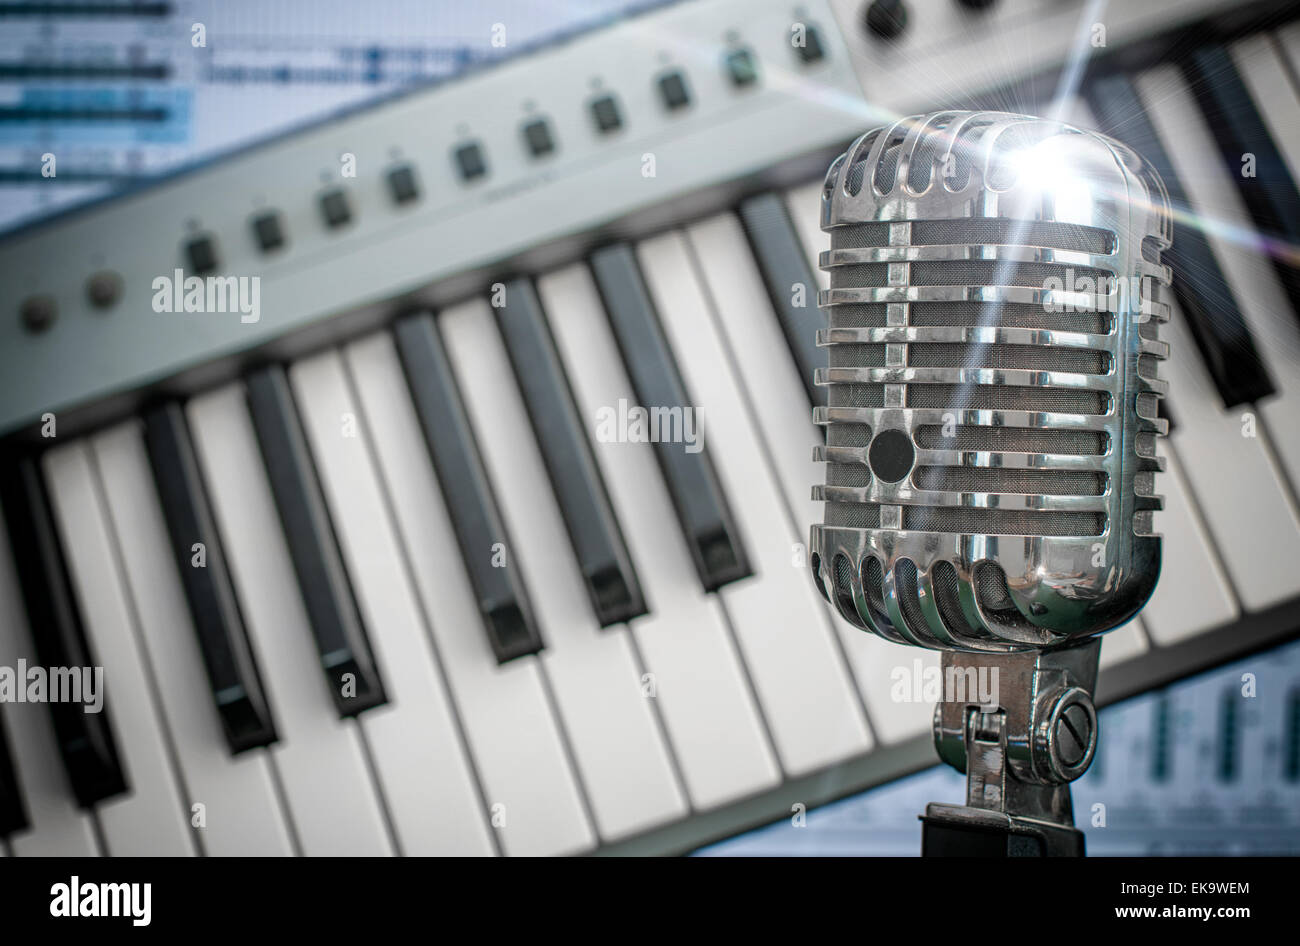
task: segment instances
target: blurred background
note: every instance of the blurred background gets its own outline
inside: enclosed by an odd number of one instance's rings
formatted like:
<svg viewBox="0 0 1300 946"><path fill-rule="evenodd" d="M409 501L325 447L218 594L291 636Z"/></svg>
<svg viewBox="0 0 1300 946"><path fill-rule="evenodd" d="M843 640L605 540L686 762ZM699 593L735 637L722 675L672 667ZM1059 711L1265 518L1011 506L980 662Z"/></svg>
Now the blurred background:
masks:
<svg viewBox="0 0 1300 946"><path fill-rule="evenodd" d="M1130 0L1122 6L1141 43L1117 28L1106 69L1142 79L1141 94L1190 195L1184 216L1214 234L1224 264L1263 354L1238 372L1259 382L1247 398L1217 352L1186 338L1183 374L1173 381L1170 490L1178 493L1165 522L1167 571L1160 598L1103 650L1101 748L1092 769L1074 785L1075 813L1093 855L1300 854L1300 565L1295 504L1300 363L1292 315L1282 294L1247 296L1273 279L1266 221L1234 196L1217 202L1224 169L1194 110L1211 100L1202 84L1175 89L1162 69L1210 36L1229 44L1285 160L1265 169L1295 203L1291 166L1300 155L1300 31L1287 4L1248 4L1253 20L1234 3L1203 2L1176 24L1165 4ZM641 0L424 0L188 0L82 3L0 1L0 234L20 239L58 217L331 118L339 120L395 96L474 73L501 58L544 54L556 44L674 4ZM1030 0L837 3L822 15L819 58L785 56L783 31L770 42L786 58L749 78L717 69L721 54L742 43L736 29L706 35L646 33L645 47L669 50L704 94L679 111L648 72L625 80L645 89L627 110L630 138L591 129L586 104L576 105L557 154L524 157L512 117L509 136L484 134L492 157L517 151L487 172L492 189L511 174L539 189L571 148L594 167L598 148L670 155L681 124L702 137L709 123L744 115L756 83L840 114L841 124L805 148L794 140L767 167L715 147L720 166L689 180L662 159L665 204L623 228L633 204L591 214L591 235L545 261L552 266L614 237L640 238L670 225L687 228L703 210L733 213L743 221L748 272L769 271L756 215L739 202L772 197L801 268L816 257L815 203L821 170L852 133L890 117L900 90L925 80L925 107L986 105L1045 111L1063 87L1075 104L1083 66L1072 58L981 25L986 11L1031 11L1059 35L1113 17L1106 4ZM875 753L824 766L718 814L693 807L668 829L649 815L618 838L591 828L575 848L609 845L614 852L719 855L916 855L921 845L918 815L929 801L961 802L963 777L930 762L925 707L877 707L891 665L909 666L915 653L870 642L859 653L840 643L833 658L873 725ZM141 271L167 273L187 240L227 226L218 243L244 272L265 272L269 287L283 264L376 232L359 229L397 213L422 213L376 184L356 204L356 222L321 235L314 167L301 194L239 195L238 212L166 221L168 255ZM437 150L407 149L438 199L498 201L507 190L483 192L446 158L450 144L467 138L468 117L458 115L437 126ZM1261 442L1241 448L1269 490L1225 488L1210 459L1238 451L1240 410L1261 403ZM246 224L253 206L281 202L298 207L290 249L254 249ZM784 505L777 517L803 536L806 486L765 469ZM82 280L104 257L87 254L70 267L63 297L84 306ZM561 109L543 88L521 88L509 107L530 114ZM1146 119L1139 104L1097 123L1123 138ZM525 257L488 246L478 262L502 272ZM814 799L799 827L777 815L799 796ZM405 274L374 290L376 298L406 294L418 280ZM791 363L782 367L781 391L804 397ZM683 244L722 255L704 227ZM765 5L788 20L808 15L801 5ZM41 174L42 154L58 153L58 177ZM970 50L948 57L944 43L968 36ZM737 367L746 395L760 388ZM1295 247L1272 254L1295 265ZM866 94L844 92L855 75ZM612 71L603 78L613 88L626 78ZM1272 569L1254 568L1251 549ZM704 265L701 280L723 270Z"/></svg>

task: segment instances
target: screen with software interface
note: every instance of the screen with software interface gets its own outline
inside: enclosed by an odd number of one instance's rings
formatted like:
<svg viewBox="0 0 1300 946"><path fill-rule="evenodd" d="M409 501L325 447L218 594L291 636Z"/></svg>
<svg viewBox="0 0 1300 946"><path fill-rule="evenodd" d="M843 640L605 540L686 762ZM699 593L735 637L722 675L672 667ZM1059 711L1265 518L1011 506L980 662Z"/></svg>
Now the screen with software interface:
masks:
<svg viewBox="0 0 1300 946"><path fill-rule="evenodd" d="M33 12L34 4L0 4L0 233L141 182L391 95L417 84L439 81L667 2L663 0L583 0L571 3L541 3L531 0L467 3L456 0L408 0L380 5L342 0L184 0L140 3L106 2L76 5L76 16L59 12L68 4L51 4L49 13ZM57 175L50 176L48 155L57 155ZM102 16L86 16L87 7L102 7Z"/></svg>

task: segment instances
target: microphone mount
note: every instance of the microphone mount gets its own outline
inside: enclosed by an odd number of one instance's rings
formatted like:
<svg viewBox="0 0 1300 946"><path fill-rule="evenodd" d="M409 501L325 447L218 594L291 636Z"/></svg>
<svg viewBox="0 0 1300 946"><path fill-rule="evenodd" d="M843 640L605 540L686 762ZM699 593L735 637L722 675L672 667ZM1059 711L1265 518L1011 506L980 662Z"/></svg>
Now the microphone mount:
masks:
<svg viewBox="0 0 1300 946"><path fill-rule="evenodd" d="M997 668L1002 696L997 706L983 706L971 700L944 700L936 708L932 733L939 758L967 776L966 805L928 804L923 820L922 856L1084 856L1084 836L1074 825L1069 783L1080 776L1093 761L1099 728L1092 696L1097 680L1101 638L1093 637L1076 646L1056 650L998 654L945 651L942 656L943 675Z"/></svg>

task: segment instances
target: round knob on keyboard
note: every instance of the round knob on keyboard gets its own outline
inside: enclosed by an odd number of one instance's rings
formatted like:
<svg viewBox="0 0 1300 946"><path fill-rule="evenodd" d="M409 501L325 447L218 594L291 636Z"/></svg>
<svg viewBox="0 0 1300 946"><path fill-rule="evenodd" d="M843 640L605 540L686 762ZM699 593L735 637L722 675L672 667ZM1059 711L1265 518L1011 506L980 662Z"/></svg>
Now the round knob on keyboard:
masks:
<svg viewBox="0 0 1300 946"><path fill-rule="evenodd" d="M122 292L122 279L119 274L111 270L101 270L91 275L88 279L86 285L87 296L92 304L97 308L106 308L117 302Z"/></svg>
<svg viewBox="0 0 1300 946"><path fill-rule="evenodd" d="M48 329L53 323L57 314L57 308L54 300L51 296L41 295L30 297L23 302L20 309L21 320L27 331L33 334L38 334Z"/></svg>
<svg viewBox="0 0 1300 946"><path fill-rule="evenodd" d="M903 0L874 0L868 6L864 19L866 28L881 39L893 39L899 36L906 28L908 17L907 5Z"/></svg>

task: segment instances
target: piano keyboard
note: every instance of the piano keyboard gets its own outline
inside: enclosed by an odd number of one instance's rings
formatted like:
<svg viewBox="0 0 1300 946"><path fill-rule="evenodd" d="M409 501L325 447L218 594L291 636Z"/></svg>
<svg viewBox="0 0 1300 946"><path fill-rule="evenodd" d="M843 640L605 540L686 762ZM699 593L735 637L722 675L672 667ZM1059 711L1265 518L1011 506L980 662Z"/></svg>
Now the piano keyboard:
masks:
<svg viewBox="0 0 1300 946"><path fill-rule="evenodd" d="M811 336L817 313L820 176L772 188L768 172L744 177L724 209L681 213L649 232L594 231L580 257L513 271L444 306L408 296L396 316L287 358L253 357L197 388L155 388L131 415L79 426L33 452L31 438L10 437L0 472L0 505L10 542L0 544L0 666L104 667L105 712L9 701L0 706L0 830L5 854L426 854L675 853L904 774L931 762L929 702L898 699L898 679L937 665L937 654L894 647L837 619L809 582L803 545L816 509ZM1300 310L1291 291L1297 256L1278 226L1280 207L1300 207L1300 23L1133 72L1097 71L1069 104L1071 119L1128 140L1156 163L1183 205L1175 240L1185 246L1169 368L1173 433L1166 447L1163 578L1141 618L1104 638L1100 697L1106 703L1294 634L1300 621ZM684 406L698 422L699 439L651 443L610 435L604 421L630 406ZM1221 82L1239 120L1225 128L1203 86ZM1259 157L1259 177L1242 179L1232 157L1246 145Z"/></svg>

